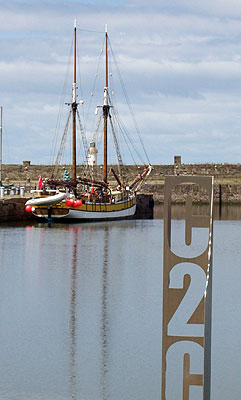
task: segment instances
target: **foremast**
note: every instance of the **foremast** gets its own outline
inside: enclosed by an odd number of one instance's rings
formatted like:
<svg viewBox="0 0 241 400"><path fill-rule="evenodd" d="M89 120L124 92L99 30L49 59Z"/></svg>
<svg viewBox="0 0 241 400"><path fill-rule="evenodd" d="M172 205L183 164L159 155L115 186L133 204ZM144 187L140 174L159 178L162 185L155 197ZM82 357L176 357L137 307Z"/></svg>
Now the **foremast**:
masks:
<svg viewBox="0 0 241 400"><path fill-rule="evenodd" d="M76 101L77 96L76 91L77 87L76 86L76 20L74 20L74 65L73 78L72 97L72 101L71 105L72 111L72 179L75 183L76 179L76 117L77 109L78 105Z"/></svg>
<svg viewBox="0 0 241 400"><path fill-rule="evenodd" d="M108 97L108 41L107 24L105 27L105 80L104 95L103 108L104 128L104 160L103 165L104 163L103 174L103 179L106 184L108 182L107 165L108 167L107 150L107 144L108 146L107 138L108 128L107 124L109 113L110 107Z"/></svg>
<svg viewBox="0 0 241 400"><path fill-rule="evenodd" d="M1 105L0 110L0 186L2 186L2 120L3 112L3 108Z"/></svg>

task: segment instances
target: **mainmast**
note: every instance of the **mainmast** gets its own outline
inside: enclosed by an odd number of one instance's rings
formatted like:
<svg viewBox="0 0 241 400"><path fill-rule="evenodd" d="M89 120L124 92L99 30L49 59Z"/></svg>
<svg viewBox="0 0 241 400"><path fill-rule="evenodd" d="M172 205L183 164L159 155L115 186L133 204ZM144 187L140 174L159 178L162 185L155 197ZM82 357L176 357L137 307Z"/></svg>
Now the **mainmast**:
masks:
<svg viewBox="0 0 241 400"><path fill-rule="evenodd" d="M73 156L72 165L72 177L73 181L76 181L76 113L77 109L76 94L76 19L74 22L74 76L73 80L72 97L72 105L71 103L72 109L72 158Z"/></svg>
<svg viewBox="0 0 241 400"><path fill-rule="evenodd" d="M0 107L0 186L2 186L2 119L3 111L3 107Z"/></svg>
<svg viewBox="0 0 241 400"><path fill-rule="evenodd" d="M105 79L104 97L103 108L104 128L104 172L103 179L106 184L108 180L107 173L107 122L109 114L109 111L110 107L108 103L108 43L107 24L105 27L105 46L106 50L105 65L106 74Z"/></svg>

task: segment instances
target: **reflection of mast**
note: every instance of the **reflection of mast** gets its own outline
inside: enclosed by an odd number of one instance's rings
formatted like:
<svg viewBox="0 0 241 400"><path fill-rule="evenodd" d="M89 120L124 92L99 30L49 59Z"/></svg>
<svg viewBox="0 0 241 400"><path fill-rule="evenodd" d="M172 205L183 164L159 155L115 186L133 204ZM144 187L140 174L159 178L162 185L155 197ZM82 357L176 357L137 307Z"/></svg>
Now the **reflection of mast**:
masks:
<svg viewBox="0 0 241 400"><path fill-rule="evenodd" d="M102 283L102 315L101 313L102 321L101 333L102 351L102 361L101 378L102 400L107 400L108 397L107 388L106 376L108 372L108 337L107 314L107 298L108 280L107 282L108 276L108 248L109 234L108 225L106 225L104 232L104 256L103 260Z"/></svg>
<svg viewBox="0 0 241 400"><path fill-rule="evenodd" d="M70 317L70 324L69 322L70 330L70 382L71 386L72 400L77 400L76 387L76 360L75 356L76 350L76 289L77 267L77 239L78 231L74 231L73 252L72 261L72 265L71 288L71 294Z"/></svg>

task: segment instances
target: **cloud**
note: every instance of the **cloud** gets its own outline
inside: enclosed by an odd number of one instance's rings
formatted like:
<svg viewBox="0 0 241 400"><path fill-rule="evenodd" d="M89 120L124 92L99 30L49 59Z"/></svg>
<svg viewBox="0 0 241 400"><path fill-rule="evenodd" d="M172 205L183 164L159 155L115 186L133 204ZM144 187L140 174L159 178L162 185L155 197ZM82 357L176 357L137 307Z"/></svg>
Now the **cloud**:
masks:
<svg viewBox="0 0 241 400"><path fill-rule="evenodd" d="M177 3L181 3L185 10L187 10L195 14L213 15L218 17L231 18L229 17L235 18L239 18L241 15L241 5L239 1L235 0L231 0L227 2L226 0L212 0L211 2L207 0L203 0L202 2L191 2L187 0L181 0L181 2L177 1Z"/></svg>
<svg viewBox="0 0 241 400"><path fill-rule="evenodd" d="M153 0L148 3L144 0L132 0L131 4L133 8L138 9L141 7L144 9L152 10L156 12L168 13L170 15L194 15L213 16L217 18L239 18L241 15L241 5L239 1L235 0L231 0L227 2L226 0L211 0L213 1L205 0L201 1L177 0L173 0L169 2L165 0Z"/></svg>
<svg viewBox="0 0 241 400"><path fill-rule="evenodd" d="M33 163L49 162L51 148L57 122L59 103L64 110L61 130L69 107L62 105L70 99L72 83L72 68L70 51L73 35L73 20L77 18L78 36L78 56L80 63L81 82L79 86L85 102L85 116L94 114L95 105L101 104L103 96L103 58L94 90L94 81L103 41L104 26L107 22L112 47L129 97L132 102L141 135L153 162L173 163L173 154L181 154L186 162L239 162L240 147L239 141L241 125L239 116L241 107L240 95L241 89L241 32L240 17L241 5L233 0L227 3L221 0L197 2L179 1L125 1L119 2L79 1L16 1L1 2L0 33L1 56L0 63L0 80L5 130L8 135L9 151L4 151L4 162L22 162L22 159L31 159ZM130 132L134 131L133 123L124 104L124 95L120 90L122 85L118 81L118 73L112 62L110 69L112 76L110 80L119 112ZM90 138L93 132L93 124L91 119L87 127ZM67 93L62 97L64 81ZM124 158L129 160L127 151ZM70 71L66 75L67 65ZM93 90L95 96L89 96ZM8 152L12 160L7 159ZM5 150L8 143L4 142Z"/></svg>

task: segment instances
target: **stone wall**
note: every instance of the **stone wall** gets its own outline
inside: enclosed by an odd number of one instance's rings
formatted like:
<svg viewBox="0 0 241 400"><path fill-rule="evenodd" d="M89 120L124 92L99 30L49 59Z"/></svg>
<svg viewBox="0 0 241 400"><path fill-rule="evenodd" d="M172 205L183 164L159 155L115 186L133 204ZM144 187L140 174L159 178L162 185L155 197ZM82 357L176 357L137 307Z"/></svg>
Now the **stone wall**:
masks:
<svg viewBox="0 0 241 400"><path fill-rule="evenodd" d="M214 184L214 202L217 203L221 202L226 203L241 204L241 183L239 184ZM186 194L190 193L194 202L199 203L207 203L207 197L204 191L199 191L198 187L194 185L191 186L187 185L181 185L183 186L178 186L172 194L172 203L184 203ZM152 192L155 203L164 203L164 183L156 184L146 183L142 190L146 192Z"/></svg>
<svg viewBox="0 0 241 400"><path fill-rule="evenodd" d="M12 198L8 198L0 199L0 222L10 221L25 220L32 220L36 218L31 214L33 213L27 213L25 210L25 204L28 199L26 198L22 198L16 196L16 197Z"/></svg>
<svg viewBox="0 0 241 400"><path fill-rule="evenodd" d="M241 164L179 164L177 165L154 165L153 170L143 186L142 193L153 193L155 202L163 202L163 185L165 176L178 174L183 175L199 175L214 176L214 199L217 203L221 198L223 202L230 203L241 203ZM29 189L34 187L38 181L39 174L44 178L50 178L54 167L51 165L31 165L31 163L24 162L24 165L3 165L3 180L4 184L13 183L18 185L25 186ZM126 167L126 177L131 179L143 170L143 167L130 165ZM184 202L185 187L183 193L177 192L173 197L174 202ZM193 193L195 202L205 202L205 197L197 193ZM85 166L79 165L77 168L77 175L85 176ZM97 179L102 179L103 166L96 166ZM67 165L59 167L59 178L65 169L71 172L71 167ZM114 179L110 173L109 178L113 183ZM118 171L117 165L113 168Z"/></svg>
<svg viewBox="0 0 241 400"><path fill-rule="evenodd" d="M174 165L154 165L153 170L150 176L150 180L158 180L166 175L173 175L177 173L181 175L204 175L213 176L216 178L237 178L241 180L241 164L182 164L178 166L178 172ZM25 161L23 165L15 164L8 164L3 165L2 175L4 181L12 181L16 182L21 181L37 181L40 174L44 178L50 178L55 167L51 165L29 165ZM126 166L126 172L127 176L134 176L141 172L144 167L141 166L128 165L130 166ZM66 168L71 174L71 166L67 165L59 167L58 174L60 178ZM77 168L77 175L83 176L85 172L85 166L79 165ZM96 167L97 176L101 179L103 168L101 165ZM117 166L112 166L116 171L118 170Z"/></svg>
<svg viewBox="0 0 241 400"><path fill-rule="evenodd" d="M151 194L143 194L139 193L138 195L137 193L137 204L135 218L140 219L152 219L153 217L153 212L154 204L153 195Z"/></svg>

